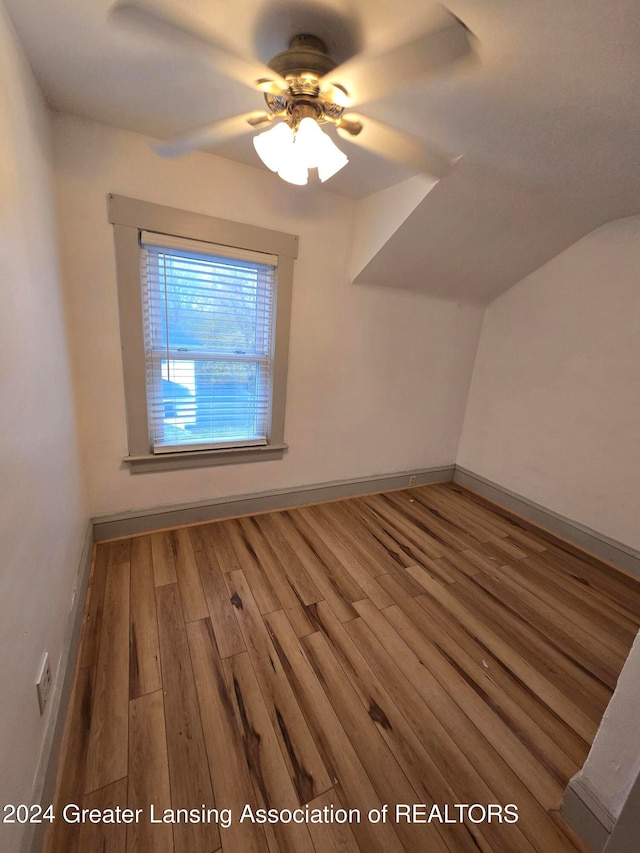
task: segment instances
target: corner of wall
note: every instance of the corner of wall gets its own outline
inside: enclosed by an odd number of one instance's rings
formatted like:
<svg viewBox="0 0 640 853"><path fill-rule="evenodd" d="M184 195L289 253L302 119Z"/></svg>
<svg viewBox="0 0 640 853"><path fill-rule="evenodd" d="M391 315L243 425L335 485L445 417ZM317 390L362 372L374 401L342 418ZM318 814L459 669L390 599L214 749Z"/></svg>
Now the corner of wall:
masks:
<svg viewBox="0 0 640 853"><path fill-rule="evenodd" d="M460 462L461 450L462 450L471 394L472 394L476 377L478 358L483 338L488 313L491 304L487 304L484 309L473 360L473 367L467 392L461 428L457 446L455 460L457 466Z"/></svg>

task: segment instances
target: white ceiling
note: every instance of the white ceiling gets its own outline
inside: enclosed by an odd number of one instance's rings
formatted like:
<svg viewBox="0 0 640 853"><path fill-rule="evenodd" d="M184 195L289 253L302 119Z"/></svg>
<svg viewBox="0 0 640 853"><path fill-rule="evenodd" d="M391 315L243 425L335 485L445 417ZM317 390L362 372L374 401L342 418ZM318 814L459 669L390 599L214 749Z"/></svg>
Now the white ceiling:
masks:
<svg viewBox="0 0 640 853"><path fill-rule="evenodd" d="M542 262L558 251L558 241L549 239L557 215L558 230L569 242L602 222L640 211L640 17L637 0L451 0L448 5L478 37L478 61L447 76L418 82L393 96L367 105L362 112L406 130L454 156L463 155L466 172L441 182L430 200L431 222L448 223L450 230L433 243L434 267L450 284L452 297L465 294L453 283L475 264L469 233L483 223L483 237L500 254L501 229L508 220L521 232L508 234L509 246L533 245L532 259ZM219 75L204 50L199 54L150 34L125 30L108 18L109 0L4 0L51 107L164 139L229 115L261 108L261 95ZM222 33L265 61L286 47L290 35L309 30L323 37L339 61L359 50L394 44L416 32L433 5L425 0L175 0L212 30ZM411 172L349 146L350 164L325 186L332 191L357 199L408 177ZM249 137L214 152L260 167ZM508 268L508 251L498 277L501 290L518 280L519 268ZM454 227L460 211L465 209L465 191L471 215L458 233ZM514 192L530 208L512 218ZM401 240L405 266L412 261L408 239ZM414 272L425 264L424 250L416 260ZM452 269L468 246L465 265ZM380 269L394 268L389 254ZM464 174L483 176L465 184ZM414 221L411 236L420 242ZM486 274L497 274L492 263Z"/></svg>

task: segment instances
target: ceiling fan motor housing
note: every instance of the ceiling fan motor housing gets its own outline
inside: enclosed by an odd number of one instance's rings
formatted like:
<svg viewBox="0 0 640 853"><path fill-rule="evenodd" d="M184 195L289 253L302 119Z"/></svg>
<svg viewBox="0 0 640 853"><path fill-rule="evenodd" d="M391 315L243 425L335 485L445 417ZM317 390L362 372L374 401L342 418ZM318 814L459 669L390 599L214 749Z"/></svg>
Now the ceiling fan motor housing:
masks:
<svg viewBox="0 0 640 853"><path fill-rule="evenodd" d="M290 42L288 49L276 55L268 64L270 68L285 78L292 77L299 77L305 74L312 74L319 79L336 67L336 63L327 53L326 45L320 38L307 34L301 34L293 37Z"/></svg>

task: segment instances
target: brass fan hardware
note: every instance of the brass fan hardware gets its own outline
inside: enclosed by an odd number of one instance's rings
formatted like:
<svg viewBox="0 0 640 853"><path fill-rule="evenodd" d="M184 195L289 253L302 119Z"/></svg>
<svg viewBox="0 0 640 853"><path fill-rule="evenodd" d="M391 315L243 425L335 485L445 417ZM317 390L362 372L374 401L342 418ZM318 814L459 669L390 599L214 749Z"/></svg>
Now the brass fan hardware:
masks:
<svg viewBox="0 0 640 853"><path fill-rule="evenodd" d="M325 43L319 37L309 34L298 34L291 39L288 50L279 53L267 64L287 82L287 89L277 94L266 92L264 96L269 111L275 116L283 118L295 129L303 117L312 116L318 123L331 122L336 123L341 117L347 103L347 93L344 88L323 82L322 78L336 67L336 62L328 55ZM335 103L336 96L342 103Z"/></svg>

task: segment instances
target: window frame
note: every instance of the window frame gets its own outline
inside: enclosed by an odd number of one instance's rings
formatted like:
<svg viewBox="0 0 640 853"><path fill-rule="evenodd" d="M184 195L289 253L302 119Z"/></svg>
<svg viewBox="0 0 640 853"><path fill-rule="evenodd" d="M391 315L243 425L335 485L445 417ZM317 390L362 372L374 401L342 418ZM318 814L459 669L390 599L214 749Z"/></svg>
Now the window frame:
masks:
<svg viewBox="0 0 640 853"><path fill-rule="evenodd" d="M135 473L265 460L281 459L287 448L284 432L289 335L294 260L298 253L298 236L116 195L108 194L108 216L114 230L114 235L128 443L128 454L122 458ZM179 451L163 454L153 453L150 446L147 398L140 253L140 235L143 230L217 245L278 256L274 292L273 373L271 405L271 425L268 444L262 446Z"/></svg>

